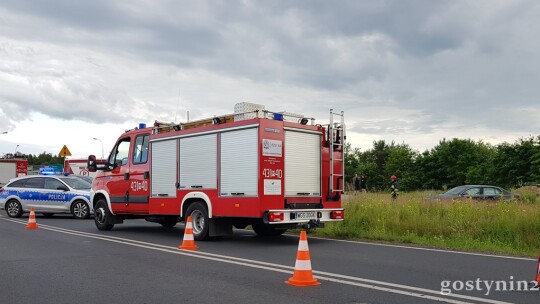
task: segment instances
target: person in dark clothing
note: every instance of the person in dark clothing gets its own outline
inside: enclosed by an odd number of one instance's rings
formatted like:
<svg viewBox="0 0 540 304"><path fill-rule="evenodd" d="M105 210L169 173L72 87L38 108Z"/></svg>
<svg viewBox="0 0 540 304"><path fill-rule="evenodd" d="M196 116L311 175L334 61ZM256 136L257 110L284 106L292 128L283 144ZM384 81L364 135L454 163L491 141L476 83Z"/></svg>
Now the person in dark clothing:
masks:
<svg viewBox="0 0 540 304"><path fill-rule="evenodd" d="M398 188L399 190L397 179L398 178L394 175L392 175L391 178L392 182L391 183L390 190L391 188L391 195L393 199L397 199L398 193Z"/></svg>
<svg viewBox="0 0 540 304"><path fill-rule="evenodd" d="M354 181L354 185L355 193L357 193L360 189L360 180L357 174L355 174Z"/></svg>
<svg viewBox="0 0 540 304"><path fill-rule="evenodd" d="M360 184L361 192L363 193L367 193L367 181L365 176L362 176L360 180Z"/></svg>

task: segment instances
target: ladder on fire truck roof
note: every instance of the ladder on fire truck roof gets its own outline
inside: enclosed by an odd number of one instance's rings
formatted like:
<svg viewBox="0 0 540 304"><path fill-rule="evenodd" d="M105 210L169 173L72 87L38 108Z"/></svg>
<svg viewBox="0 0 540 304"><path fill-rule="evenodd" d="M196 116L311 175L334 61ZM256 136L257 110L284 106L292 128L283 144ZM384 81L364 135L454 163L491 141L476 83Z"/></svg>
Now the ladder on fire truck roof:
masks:
<svg viewBox="0 0 540 304"><path fill-rule="evenodd" d="M346 137L345 133L344 110L339 113L334 113L332 108L330 110L330 120L328 130L328 138L330 150L330 193L335 192L343 192L344 188L345 158L345 141ZM336 174L334 168L334 163L341 161L341 172ZM334 155L334 151L339 150L341 151L341 159L336 159ZM340 122L334 122L334 116L340 117ZM340 189L340 179L342 187Z"/></svg>

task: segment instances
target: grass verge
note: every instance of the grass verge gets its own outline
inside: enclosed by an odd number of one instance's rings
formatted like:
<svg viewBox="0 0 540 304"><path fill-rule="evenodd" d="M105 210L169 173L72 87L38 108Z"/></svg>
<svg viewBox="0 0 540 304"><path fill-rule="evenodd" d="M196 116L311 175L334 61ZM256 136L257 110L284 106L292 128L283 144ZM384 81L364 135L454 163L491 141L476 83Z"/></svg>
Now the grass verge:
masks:
<svg viewBox="0 0 540 304"><path fill-rule="evenodd" d="M426 200L427 192L417 192L413 193L402 193L397 201L393 202L388 194L374 193L352 196L344 205L346 219L342 222L330 223L323 229L318 229L313 233L320 236L343 239L370 240L411 244L447 249L537 257L540 250L540 202L536 199L530 200L526 203L517 201L480 202L468 200L458 201L434 201Z"/></svg>

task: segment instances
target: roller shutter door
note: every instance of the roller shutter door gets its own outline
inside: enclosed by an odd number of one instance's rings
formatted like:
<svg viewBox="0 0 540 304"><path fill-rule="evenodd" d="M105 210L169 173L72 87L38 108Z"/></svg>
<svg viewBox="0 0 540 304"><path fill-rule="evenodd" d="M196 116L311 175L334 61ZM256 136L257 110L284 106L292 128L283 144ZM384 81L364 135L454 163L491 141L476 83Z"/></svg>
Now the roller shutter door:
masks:
<svg viewBox="0 0 540 304"><path fill-rule="evenodd" d="M176 189L175 185L177 180L176 177L177 141L175 140L166 140L168 141L152 142L152 149L151 182L151 197L176 197Z"/></svg>
<svg viewBox="0 0 540 304"><path fill-rule="evenodd" d="M256 196L258 192L258 128L248 129L221 133L221 158L220 193L223 196Z"/></svg>
<svg viewBox="0 0 540 304"><path fill-rule="evenodd" d="M321 190L321 140L320 135L298 131L285 130L285 145L284 149L285 165L285 196L320 196Z"/></svg>
<svg viewBox="0 0 540 304"><path fill-rule="evenodd" d="M198 136L180 139L180 189L216 189L217 171L217 134L209 134L211 135Z"/></svg>
<svg viewBox="0 0 540 304"><path fill-rule="evenodd" d="M8 183L10 179L15 178L16 174L16 163L8 163L0 162L0 184L6 184Z"/></svg>

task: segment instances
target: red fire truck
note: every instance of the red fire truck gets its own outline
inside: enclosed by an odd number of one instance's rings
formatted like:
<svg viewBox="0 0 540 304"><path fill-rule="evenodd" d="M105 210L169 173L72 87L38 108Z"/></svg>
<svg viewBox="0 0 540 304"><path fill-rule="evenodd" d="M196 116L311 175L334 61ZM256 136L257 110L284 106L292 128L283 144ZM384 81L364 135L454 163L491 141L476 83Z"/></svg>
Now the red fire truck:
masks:
<svg viewBox="0 0 540 304"><path fill-rule="evenodd" d="M289 229L301 226L305 228L321 227L326 222L344 220L344 214L341 204L341 196L343 192L345 128L343 112L337 113L330 112L330 123L324 126L314 124L314 119L292 114L269 112L262 105L254 111L241 112L253 104L242 103L239 111L235 105L235 113L209 119L179 124L155 122L153 127L148 128L143 124L132 130L128 130L119 137L106 163L97 163L94 155L88 156L88 171L97 171L91 191L91 201L94 206L96 227L101 230L108 230L128 219L143 219L158 223L165 227L171 227L191 216L193 223L193 233L196 241L232 234L232 226L241 229L249 225L261 236L278 235Z"/></svg>
<svg viewBox="0 0 540 304"><path fill-rule="evenodd" d="M0 185L6 184L9 180L13 178L27 175L28 167L28 161L21 159L0 159Z"/></svg>

